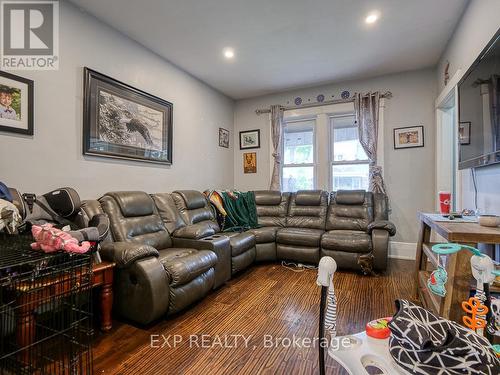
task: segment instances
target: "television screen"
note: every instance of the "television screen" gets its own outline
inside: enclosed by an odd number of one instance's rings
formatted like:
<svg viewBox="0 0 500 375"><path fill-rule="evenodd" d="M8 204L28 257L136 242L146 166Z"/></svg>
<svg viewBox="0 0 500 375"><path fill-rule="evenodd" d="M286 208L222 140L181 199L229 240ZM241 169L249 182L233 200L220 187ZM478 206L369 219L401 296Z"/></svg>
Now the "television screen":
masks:
<svg viewBox="0 0 500 375"><path fill-rule="evenodd" d="M459 165L461 169L486 165L500 162L500 36L498 32L495 37L472 66L458 85L459 95Z"/></svg>

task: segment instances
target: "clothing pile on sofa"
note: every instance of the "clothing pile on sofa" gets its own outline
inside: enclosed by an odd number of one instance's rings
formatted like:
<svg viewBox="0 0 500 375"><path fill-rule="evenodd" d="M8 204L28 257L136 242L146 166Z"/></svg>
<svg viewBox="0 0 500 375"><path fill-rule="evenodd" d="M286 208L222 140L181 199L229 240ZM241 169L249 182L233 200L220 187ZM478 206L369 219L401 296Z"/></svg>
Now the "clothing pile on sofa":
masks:
<svg viewBox="0 0 500 375"><path fill-rule="evenodd" d="M222 231L226 232L243 231L258 227L257 213L256 208L255 196L253 192L227 191L208 190L204 193L210 201L217 214L217 221Z"/></svg>

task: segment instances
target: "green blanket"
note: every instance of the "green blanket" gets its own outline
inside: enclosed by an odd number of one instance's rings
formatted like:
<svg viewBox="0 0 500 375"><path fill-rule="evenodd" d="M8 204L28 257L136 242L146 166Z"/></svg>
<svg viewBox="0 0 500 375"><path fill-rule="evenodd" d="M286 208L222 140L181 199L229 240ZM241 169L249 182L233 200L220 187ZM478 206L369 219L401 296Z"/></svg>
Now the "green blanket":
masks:
<svg viewBox="0 0 500 375"><path fill-rule="evenodd" d="M258 227L255 199L253 192L234 192L232 195L226 192L222 192L221 195L223 200L224 208L227 213L225 220L225 224L224 231L239 231L246 230Z"/></svg>

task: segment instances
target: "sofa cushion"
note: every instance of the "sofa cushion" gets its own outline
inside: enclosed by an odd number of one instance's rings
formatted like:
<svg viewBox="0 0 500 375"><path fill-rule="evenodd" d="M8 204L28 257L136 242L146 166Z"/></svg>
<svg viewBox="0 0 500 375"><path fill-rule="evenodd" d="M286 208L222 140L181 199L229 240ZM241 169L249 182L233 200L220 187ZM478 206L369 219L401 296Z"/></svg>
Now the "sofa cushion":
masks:
<svg viewBox="0 0 500 375"><path fill-rule="evenodd" d="M201 192L194 190L178 190L173 192L177 194L183 199L187 209L191 210L199 208L204 208L207 203L206 197Z"/></svg>
<svg viewBox="0 0 500 375"><path fill-rule="evenodd" d="M117 202L124 217L134 217L141 216L152 215L154 211L152 198L147 193L140 191L128 191L126 192L108 192L106 195L110 196Z"/></svg>
<svg viewBox="0 0 500 375"><path fill-rule="evenodd" d="M275 206L281 204L282 194L280 191L266 190L261 190L259 191L254 191L255 201L256 205L269 206Z"/></svg>
<svg viewBox="0 0 500 375"><path fill-rule="evenodd" d="M324 249L355 253L365 253L372 250L371 236L365 232L352 230L332 230L324 234L321 241L321 247Z"/></svg>
<svg viewBox="0 0 500 375"><path fill-rule="evenodd" d="M324 191L300 191L291 195L287 218L286 219L286 226L289 227L325 230L325 224L328 201L328 193Z"/></svg>
<svg viewBox="0 0 500 375"><path fill-rule="evenodd" d="M321 202L322 193L324 193L320 190L300 190L302 191L297 191L296 195L295 200L296 205L303 206L319 206Z"/></svg>
<svg viewBox="0 0 500 375"><path fill-rule="evenodd" d="M320 243L321 237L324 232L325 231L317 229L295 228L284 228L278 230L276 237L277 243L284 244L294 245L299 246L304 246L319 247Z"/></svg>
<svg viewBox="0 0 500 375"><path fill-rule="evenodd" d="M276 233L279 228L280 227L261 227L259 228L255 228L248 231L253 234L254 234L255 238L257 244L272 242L275 242L276 238Z"/></svg>
<svg viewBox="0 0 500 375"><path fill-rule="evenodd" d="M215 253L209 250L198 250L186 248L167 248L159 251L159 255L158 259L163 266L169 277L171 286L178 286L183 285L191 281L208 270L214 267L217 261L217 257Z"/></svg>
<svg viewBox="0 0 500 375"><path fill-rule="evenodd" d="M352 194L344 191L340 191L336 193L332 193L332 195L328 209L326 221L326 230L342 230L367 231L368 224L373 221L373 193L357 191ZM365 198L361 201L361 195ZM338 203L341 202L348 202L346 203ZM355 204L354 202L360 202Z"/></svg>
<svg viewBox="0 0 500 375"><path fill-rule="evenodd" d="M243 253L254 247L255 247L255 237L252 233L248 232L244 232L240 233L236 232L231 233L223 233L229 237L230 241L231 251L232 256L234 257Z"/></svg>
<svg viewBox="0 0 500 375"><path fill-rule="evenodd" d="M177 230L173 233L174 237L186 238L193 239L198 239L210 236L216 233L216 228L213 222L209 221L204 221L198 223L185 226Z"/></svg>
<svg viewBox="0 0 500 375"><path fill-rule="evenodd" d="M338 204L349 205L361 205L363 204L365 200L365 196L366 192L363 190L338 190L335 195L335 199Z"/></svg>

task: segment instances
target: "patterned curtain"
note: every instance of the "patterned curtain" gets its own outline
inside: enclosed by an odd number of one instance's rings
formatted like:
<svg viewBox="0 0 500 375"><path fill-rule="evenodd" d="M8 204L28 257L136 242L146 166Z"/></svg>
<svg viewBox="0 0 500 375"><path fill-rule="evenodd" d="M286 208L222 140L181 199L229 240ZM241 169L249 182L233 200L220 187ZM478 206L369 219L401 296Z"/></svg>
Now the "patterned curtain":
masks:
<svg viewBox="0 0 500 375"><path fill-rule="evenodd" d="M270 185L270 190L281 190L281 149L283 114L283 108L279 105L271 105L271 121L272 139L274 164L273 169Z"/></svg>
<svg viewBox="0 0 500 375"><path fill-rule="evenodd" d="M376 92L364 95L358 94L355 95L354 102L356 121L358 125L359 137L360 142L370 161L369 174L369 190L378 193L387 194L384 181L382 175L382 168L377 163L377 149L379 113L380 93Z"/></svg>

